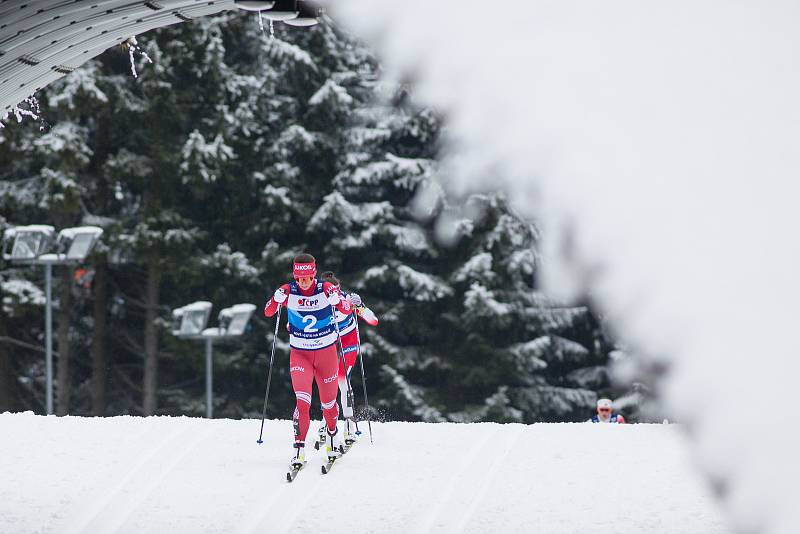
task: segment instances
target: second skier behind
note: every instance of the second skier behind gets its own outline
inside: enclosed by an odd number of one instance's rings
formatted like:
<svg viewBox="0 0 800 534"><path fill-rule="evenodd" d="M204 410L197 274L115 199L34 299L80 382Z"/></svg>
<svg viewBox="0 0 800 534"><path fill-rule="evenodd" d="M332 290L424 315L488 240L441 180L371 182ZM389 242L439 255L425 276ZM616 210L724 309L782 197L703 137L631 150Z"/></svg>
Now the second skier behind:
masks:
<svg viewBox="0 0 800 534"><path fill-rule="evenodd" d="M293 269L294 280L278 288L266 305L264 315L270 318L276 314L280 306L287 308L290 343L290 374L296 398L296 407L293 415L294 431L294 452L291 462L292 467L300 468L305 462L304 445L310 422L310 410L312 394L312 383L316 381L325 420L328 443L328 456L337 456L342 448L342 441L338 432L337 380L338 376L337 334L333 311L334 307L341 314L351 314L352 308L349 300L341 298L338 288L331 283L317 280L315 258L309 254L299 254L294 258Z"/></svg>
<svg viewBox="0 0 800 534"><path fill-rule="evenodd" d="M372 327L378 325L378 317L363 304L360 296L356 293L342 291L340 281L333 272L329 271L323 274L323 279L338 288L342 297L351 301L353 308L350 314L343 314L337 310L337 321L341 338L341 349L343 357L339 362L338 383L341 398L342 414L345 419L345 431L344 438L346 443L352 443L356 437L357 426L354 417L354 401L352 388L350 384L350 376L359 354L360 342L356 321L359 317ZM324 427L319 430L318 443L323 444L327 443Z"/></svg>

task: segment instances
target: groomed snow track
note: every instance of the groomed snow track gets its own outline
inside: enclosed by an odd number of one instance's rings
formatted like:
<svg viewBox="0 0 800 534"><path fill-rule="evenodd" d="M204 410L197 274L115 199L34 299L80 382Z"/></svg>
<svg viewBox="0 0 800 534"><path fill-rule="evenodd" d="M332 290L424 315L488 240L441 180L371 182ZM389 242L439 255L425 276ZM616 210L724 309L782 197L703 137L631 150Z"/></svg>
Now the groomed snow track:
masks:
<svg viewBox="0 0 800 534"><path fill-rule="evenodd" d="M4 111L14 106L55 80L71 72L90 59L133 36L161 27L235 8L233 0L160 0L142 1L120 0L0 0L0 110Z"/></svg>
<svg viewBox="0 0 800 534"><path fill-rule="evenodd" d="M547 534L627 533L702 534L728 533L712 500L688 459L680 429L671 425L540 424L536 425L373 423L374 445L366 437L349 452L329 475L321 476L322 453L307 451L308 466L291 485L284 480L290 454L290 421L267 421L263 445L257 445L259 420L208 420L187 418L86 418L4 414L0 416L0 533L139 533L144 532L254 534L322 531L328 533L513 532Z"/></svg>

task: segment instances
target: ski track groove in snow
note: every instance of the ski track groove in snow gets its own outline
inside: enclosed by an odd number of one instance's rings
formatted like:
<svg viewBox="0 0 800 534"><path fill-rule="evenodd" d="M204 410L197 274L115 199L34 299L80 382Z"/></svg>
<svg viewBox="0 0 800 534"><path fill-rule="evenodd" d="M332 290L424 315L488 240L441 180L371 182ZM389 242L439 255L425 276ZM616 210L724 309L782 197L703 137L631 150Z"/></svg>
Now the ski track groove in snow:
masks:
<svg viewBox="0 0 800 534"><path fill-rule="evenodd" d="M519 425L513 437L504 439L502 441L504 445L500 453L495 455L494 459L489 467L488 477L481 478L482 473L478 472L472 473L477 491L473 494L460 519L455 526L447 530L447 532L458 533L466 532L469 523L478 505L484 498L491 484L514 448L526 430L526 426Z"/></svg>
<svg viewBox="0 0 800 534"><path fill-rule="evenodd" d="M154 447L133 466L113 488L104 493L104 497L88 510L78 522L65 530L64 534L80 534L90 532L109 534L116 532L135 509L182 459L206 436L212 432L213 427L209 426L203 431L202 436L192 440L192 444L187 447L181 447L180 439L196 427L193 422L181 426ZM131 498L123 494L126 488L131 488L134 480L153 460L157 460L155 466L167 464L165 468L160 470L143 485L132 486L137 490ZM167 457L167 462L162 461Z"/></svg>
<svg viewBox="0 0 800 534"><path fill-rule="evenodd" d="M284 482L284 486L280 487L277 491L271 493L268 501L262 502L256 501L254 504L255 509L254 513L244 520L241 525L235 532L237 534L255 534L261 532L266 532L264 523L267 518L274 517L273 512L281 509L276 507L276 503L278 503L290 487L298 483L301 477L306 475L311 466L309 460L309 464L297 475L297 479L292 483ZM268 532L273 532L272 528L268 528ZM286 473L281 473L284 477ZM282 504L286 506L287 502Z"/></svg>
<svg viewBox="0 0 800 534"><path fill-rule="evenodd" d="M266 430L271 440L261 448L253 444L258 420L212 420L171 417L59 418L20 414L0 414L0 534L141 534L273 534L322 531L328 534L406 534L416 532L579 534L609 532L616 534L729 534L707 487L703 485L687 454L685 436L677 425L648 425L388 423L379 424L380 436L374 447L363 439L328 476L319 474L325 453L308 450L308 466L291 485L284 480L293 432L291 420L268 420Z"/></svg>
<svg viewBox="0 0 800 534"><path fill-rule="evenodd" d="M248 534L254 534L267 532L274 533L287 534L295 530L295 522L300 515L307 513L307 509L297 505L297 491L302 492L301 498L308 503L322 502L315 500L315 496L323 485L324 478L332 476L335 471L323 476L320 470L326 461L325 449L315 450L312 445L307 453L307 464L292 483L285 482L285 486L281 489L276 497L270 500L271 506L260 515L255 529L248 530ZM289 502L277 507L278 499L287 493L289 488ZM311 478L315 479L310 488L298 487L298 481L302 487L307 484ZM284 513L275 513L284 509ZM287 508L293 512L286 513ZM280 519L275 521L276 516ZM310 428L315 428L313 424ZM329 481L324 481L329 485Z"/></svg>
<svg viewBox="0 0 800 534"><path fill-rule="evenodd" d="M257 505L256 512L243 522L242 526L236 530L236 534L255 534L267 532L273 533L290 531L299 513L304 509L296 504L296 494L291 491L302 491L305 502L313 502L311 498L318 489L322 481L320 469L324 462L324 450L315 450L311 444L306 451L307 464L292 483L285 482L285 477L289 461L287 460L284 471L279 472L283 482L283 486L273 493L267 501L254 503ZM298 489L298 486L303 486L308 483L306 479L313 477L317 478L310 490L306 488ZM313 434L312 429L316 428L313 421L309 428L309 435ZM294 513L285 514L286 509L297 511ZM281 498L288 494L288 502ZM276 527L276 517L281 518ZM310 444L311 440L306 439Z"/></svg>
<svg viewBox="0 0 800 534"><path fill-rule="evenodd" d="M496 442L503 446L503 440L495 439L501 436L500 426L492 432L485 432L469 450L467 454L463 456L458 468L450 479L445 492L440 497L436 505L431 507L419 524L413 531L419 533L439 532L449 522L447 516L452 514L452 501L457 491L464 491L464 488L474 487L475 483L480 483L485 476L483 465L477 466L475 461L482 457L481 452L485 450L493 450ZM445 518L440 521L444 511Z"/></svg>

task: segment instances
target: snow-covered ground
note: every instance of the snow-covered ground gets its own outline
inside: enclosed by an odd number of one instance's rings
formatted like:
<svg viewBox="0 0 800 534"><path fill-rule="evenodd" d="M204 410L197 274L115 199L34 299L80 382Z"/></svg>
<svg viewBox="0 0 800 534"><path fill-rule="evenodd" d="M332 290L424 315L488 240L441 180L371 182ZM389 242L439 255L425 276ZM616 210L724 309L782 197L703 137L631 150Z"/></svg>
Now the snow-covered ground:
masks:
<svg viewBox="0 0 800 534"><path fill-rule="evenodd" d="M374 446L365 438L326 476L321 475L322 454L309 450L309 465L291 485L283 479L290 452L291 422L267 421L264 445L256 445L260 421L207 420L188 418L83 418L4 414L0 416L0 532L19 534L48 533L176 533L275 534L287 532L442 532L631 533L708 534L728 532L713 501L687 457L683 434L673 425L509 424L464 424L374 423Z"/></svg>

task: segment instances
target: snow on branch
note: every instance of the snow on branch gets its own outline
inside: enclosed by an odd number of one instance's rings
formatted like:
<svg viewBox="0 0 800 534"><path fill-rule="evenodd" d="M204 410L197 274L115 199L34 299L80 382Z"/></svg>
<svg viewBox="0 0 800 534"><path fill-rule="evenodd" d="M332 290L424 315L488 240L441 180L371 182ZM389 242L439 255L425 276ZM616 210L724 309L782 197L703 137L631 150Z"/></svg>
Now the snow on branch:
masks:
<svg viewBox="0 0 800 534"><path fill-rule="evenodd" d="M212 141L208 141L196 128L190 134L182 149L182 161L179 168L184 176L184 183L188 183L195 175L199 175L204 183L212 183L217 180L219 172L218 165L236 157L232 148L226 144L221 134L217 134Z"/></svg>
<svg viewBox="0 0 800 534"><path fill-rule="evenodd" d="M3 294L3 298L2 302L3 310L6 314L12 315L16 306L25 305L43 306L45 303L45 296L43 291L37 286L30 281L18 279L13 279L5 281L0 280L0 290Z"/></svg>
<svg viewBox="0 0 800 534"><path fill-rule="evenodd" d="M20 124L26 116L34 120L40 120L40 131L45 130L47 125L41 118L38 99L33 95L31 95L22 102L12 107L6 109L0 117L0 128L6 128L4 123L8 118L12 114L17 121ZM24 103L28 107L21 107Z"/></svg>
<svg viewBox="0 0 800 534"><path fill-rule="evenodd" d="M387 202L364 203L356 205L351 203L338 191L334 191L323 198L323 203L310 219L307 228L312 231L328 228L335 228L345 232L357 229L371 228L386 214L391 212L391 205Z"/></svg>
<svg viewBox="0 0 800 534"><path fill-rule="evenodd" d="M335 103L335 105L352 105L353 99L347 92L347 90L329 78L309 100L309 105L316 106L326 103Z"/></svg>
<svg viewBox="0 0 800 534"><path fill-rule="evenodd" d="M433 302L449 296L453 294L453 290L443 281L437 277L417 271L405 265L399 265L397 269L399 280L399 284L407 296L417 301L424 302Z"/></svg>
<svg viewBox="0 0 800 534"><path fill-rule="evenodd" d="M270 59L277 60L285 60L291 63L302 65L316 71L317 68L310 54L301 48L295 45L279 39L272 38L267 41L265 46Z"/></svg>
<svg viewBox="0 0 800 534"><path fill-rule="evenodd" d="M381 373L396 387L397 395L403 398L403 404L409 406L413 414L423 421L428 422L442 422L446 421L439 410L427 403L424 398L420 387L411 384L397 371L388 365L381 365Z"/></svg>
<svg viewBox="0 0 800 534"><path fill-rule="evenodd" d="M228 243L223 243L218 245L215 251L208 257L201 260L201 264L210 267L218 269L228 278L235 278L245 280L257 281L259 273L258 269L253 267L246 255L239 251L234 251Z"/></svg>

